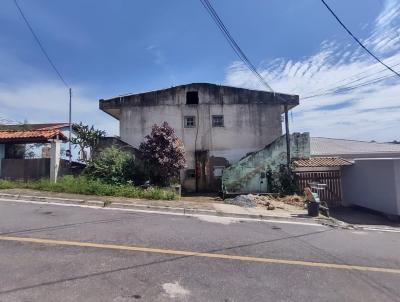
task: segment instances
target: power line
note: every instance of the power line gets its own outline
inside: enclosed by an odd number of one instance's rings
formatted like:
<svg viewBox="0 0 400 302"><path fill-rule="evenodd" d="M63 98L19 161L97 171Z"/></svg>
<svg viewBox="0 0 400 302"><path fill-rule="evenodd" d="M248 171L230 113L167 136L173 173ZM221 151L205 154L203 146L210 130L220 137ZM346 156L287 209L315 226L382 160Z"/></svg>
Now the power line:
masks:
<svg viewBox="0 0 400 302"><path fill-rule="evenodd" d="M72 90L53 62L48 54L45 49L39 38L36 34L23 12L17 1L18 0L14 0L14 3L21 15L24 21L34 38L45 57L55 72L68 90L69 94L69 151L69 164L71 165L72 160L71 145L72 123Z"/></svg>
<svg viewBox="0 0 400 302"><path fill-rule="evenodd" d="M24 21L30 31L45 57L60 79L66 87L67 88L69 88L69 86L55 65L46 51L38 36L36 34L23 12L17 1L18 0L14 0L14 2Z"/></svg>
<svg viewBox="0 0 400 302"><path fill-rule="evenodd" d="M351 91L358 88L363 87L374 84L386 79L395 77L397 75L387 75L389 76L384 76L356 85L352 86L344 87L341 91L337 89L331 89L334 90L329 92L324 93L307 96L302 98L302 100L309 99L321 96L331 95L340 94Z"/></svg>
<svg viewBox="0 0 400 302"><path fill-rule="evenodd" d="M382 69L375 71L377 72L366 74L368 75L363 75L364 74L369 72L367 71L363 71L344 78L338 81L333 82L331 88L325 89L327 88L320 88L312 91L307 94L315 94L321 91L323 92L333 90L331 89L336 89L359 81L378 74L388 70L386 68L382 68ZM346 82L345 81L349 79L353 79L354 77L362 75L362 76L348 82ZM392 68L397 66L400 65L400 62L393 65L392 64ZM336 86L332 86L343 82L346 83ZM372 67L374 66L369 66L371 67L367 67L367 69Z"/></svg>
<svg viewBox="0 0 400 302"><path fill-rule="evenodd" d="M238 56L247 66L260 80L268 89L272 91L273 90L264 79L257 71L255 67L247 57L241 49L233 38L228 30L222 21L219 17L217 13L208 0L201 0L201 2L215 22L232 48Z"/></svg>
<svg viewBox="0 0 400 302"><path fill-rule="evenodd" d="M355 83L356 83L362 80L378 74L388 70L385 68L382 69L372 74L368 74L364 76L355 79L338 86L334 86L330 88L327 89L321 88L308 93L308 95L317 95L324 94L331 91L336 90L343 88L345 88L349 85ZM367 81L373 81L377 79L379 79L382 77L377 77L379 78L374 78ZM393 67L400 65L400 63L398 63L392 66ZM344 80L336 82L334 83L337 83L344 82L342 81ZM356 76L357 75L353 75L352 77ZM387 76L389 77L393 76L391 75L392 76ZM358 73L361 74L363 73Z"/></svg>
<svg viewBox="0 0 400 302"><path fill-rule="evenodd" d="M362 43L346 26L339 18L324 0L321 0L322 2L334 17L339 23L355 41L369 54L377 61L399 77L400 77L400 74L393 69L382 61L365 46Z"/></svg>
<svg viewBox="0 0 400 302"><path fill-rule="evenodd" d="M17 121L9 118L5 116L0 113L0 125L9 124L14 124L18 123Z"/></svg>
<svg viewBox="0 0 400 302"><path fill-rule="evenodd" d="M361 87L363 87L378 83L379 82L385 80L389 78L395 77L395 75L388 75L390 76L385 76L377 78L373 80L369 81L357 85L341 88L343 89L336 89L332 91L329 91L324 93L307 96L301 99L304 99L302 100L309 99L321 96L333 95L346 93Z"/></svg>
<svg viewBox="0 0 400 302"><path fill-rule="evenodd" d="M211 4L208 0L200 0L202 4L205 8L220 30L231 47L237 55L241 60L248 68L260 81L267 89L273 92L272 88L266 81L260 73L259 73L254 65L248 58L234 39L224 24Z"/></svg>

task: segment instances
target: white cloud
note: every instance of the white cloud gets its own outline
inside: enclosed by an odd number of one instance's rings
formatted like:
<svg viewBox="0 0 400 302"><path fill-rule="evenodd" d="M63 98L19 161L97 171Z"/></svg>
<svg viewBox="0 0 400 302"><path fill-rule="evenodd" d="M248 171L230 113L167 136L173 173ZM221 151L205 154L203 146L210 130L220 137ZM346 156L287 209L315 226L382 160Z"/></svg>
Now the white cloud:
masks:
<svg viewBox="0 0 400 302"><path fill-rule="evenodd" d="M367 42L367 46L372 46L374 51L378 53L385 53L397 50L400 45L400 27L396 26L396 22L400 15L400 3L396 0L386 0L383 11L378 16L375 21L375 27L370 37Z"/></svg>
<svg viewBox="0 0 400 302"><path fill-rule="evenodd" d="M68 122L69 96L68 91L61 83L50 81L37 81L29 83L18 83L13 85L0 83L0 101L1 115L4 117L2 122L16 121L20 122L27 120L32 123L53 122ZM106 130L109 135L118 134L118 122L112 118L107 118L106 114L98 109L98 100L86 96L82 88L74 87L72 102L72 114L73 122L77 122L81 121L90 125L94 124L98 128Z"/></svg>
<svg viewBox="0 0 400 302"><path fill-rule="evenodd" d="M59 80L54 77L50 80L43 72L35 68L29 64L19 59L13 54L0 49L0 64L2 67L2 71L0 75L0 123L22 122L25 120L32 123L59 122L68 122L69 98L69 94L67 89ZM110 117L105 113L99 110L98 105L98 99L89 93L87 88L79 85L73 85L72 112L72 121L77 123L81 121L106 131L109 135L115 135L119 134L118 125L118 121Z"/></svg>
<svg viewBox="0 0 400 302"><path fill-rule="evenodd" d="M358 139L387 141L400 138L400 78L390 77L384 80L342 94L328 95L302 100L302 98L312 95L324 93L328 89L343 85L352 86L365 83L379 77L394 75L353 44L342 45L333 41L323 41L318 52L310 56L297 61L283 58L277 59L267 64L264 61L259 71L275 91L300 95L300 105L293 110L294 114L292 129L296 131L309 131L314 136L336 137ZM386 0L383 10L378 16L370 36L367 40L368 45L377 52L391 66L398 64L395 68L400 71L400 29L398 19L400 15L400 5L398 1ZM230 85L259 89L265 89L262 85L242 63L234 62L227 70L225 82Z"/></svg>

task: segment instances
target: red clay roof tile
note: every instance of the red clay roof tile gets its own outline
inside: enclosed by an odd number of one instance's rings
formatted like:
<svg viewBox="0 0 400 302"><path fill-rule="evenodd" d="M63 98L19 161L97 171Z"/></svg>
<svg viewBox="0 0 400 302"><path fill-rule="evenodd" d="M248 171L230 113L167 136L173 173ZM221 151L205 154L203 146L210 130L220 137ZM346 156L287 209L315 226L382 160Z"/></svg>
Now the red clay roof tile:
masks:
<svg viewBox="0 0 400 302"><path fill-rule="evenodd" d="M21 139L28 140L30 139L34 140L36 139L40 140L40 139L44 140L56 138L58 135L59 139L66 139L65 135L64 135L58 130L0 130L0 142L16 140Z"/></svg>

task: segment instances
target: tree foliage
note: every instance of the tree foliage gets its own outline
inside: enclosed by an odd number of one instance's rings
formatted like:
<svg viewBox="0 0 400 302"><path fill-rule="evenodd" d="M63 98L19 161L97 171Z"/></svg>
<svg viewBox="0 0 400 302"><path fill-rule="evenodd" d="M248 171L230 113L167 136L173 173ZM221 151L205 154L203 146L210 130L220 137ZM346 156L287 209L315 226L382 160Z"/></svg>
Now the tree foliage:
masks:
<svg viewBox="0 0 400 302"><path fill-rule="evenodd" d="M185 154L183 142L177 137L173 128L169 126L167 122L164 122L161 126L157 125L153 125L151 134L146 136L144 141L139 148L146 168L148 169L150 178L154 183L161 185L168 185L172 179L178 177L180 169L184 168L185 164Z"/></svg>
<svg viewBox="0 0 400 302"><path fill-rule="evenodd" d="M135 159L133 155L129 152L123 151L116 147L112 146L103 150L92 159L89 163L84 172L90 177L95 179L99 179L106 183L111 184L124 184L133 183L135 176L136 167L135 166Z"/></svg>
<svg viewBox="0 0 400 302"><path fill-rule="evenodd" d="M88 149L92 150L98 143L100 138L105 136L105 131L99 130L94 128L94 126L89 127L88 125L84 125L81 121L79 124L75 123L72 125L72 129L75 135L74 137L71 137L71 143L79 146L82 155L82 159L84 162L88 162L88 159L85 150Z"/></svg>

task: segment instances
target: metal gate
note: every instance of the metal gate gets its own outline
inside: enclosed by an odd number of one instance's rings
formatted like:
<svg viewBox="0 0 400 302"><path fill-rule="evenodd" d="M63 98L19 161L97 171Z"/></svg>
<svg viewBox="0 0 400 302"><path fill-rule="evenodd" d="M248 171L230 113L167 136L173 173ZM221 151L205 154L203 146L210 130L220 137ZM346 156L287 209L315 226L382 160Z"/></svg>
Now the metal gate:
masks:
<svg viewBox="0 0 400 302"><path fill-rule="evenodd" d="M341 178L341 174L340 170L336 171L332 171L310 172L296 172L296 181L300 192L303 192L304 188L313 182L317 182L322 183L327 185L325 189L318 192L320 199L327 202L329 206L337 206L341 204L342 198Z"/></svg>

